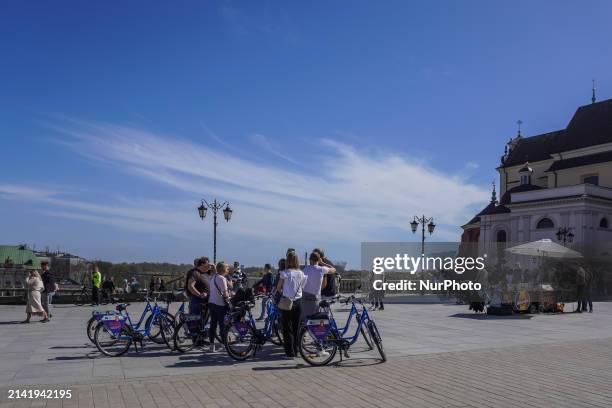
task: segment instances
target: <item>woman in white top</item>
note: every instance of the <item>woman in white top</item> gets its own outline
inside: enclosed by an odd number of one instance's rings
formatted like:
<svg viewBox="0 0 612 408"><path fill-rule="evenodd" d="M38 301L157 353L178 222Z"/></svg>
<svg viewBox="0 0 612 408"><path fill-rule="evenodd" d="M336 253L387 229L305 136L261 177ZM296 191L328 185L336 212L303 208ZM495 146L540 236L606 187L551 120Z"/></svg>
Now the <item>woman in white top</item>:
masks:
<svg viewBox="0 0 612 408"><path fill-rule="evenodd" d="M300 323L302 290L306 281L306 277L303 272L299 269L300 264L298 256L294 250L290 250L287 254L286 261L286 269L280 272L276 290L281 293L283 298L288 298L293 301L291 310L281 310L281 319L285 352L288 357L297 357L299 350L299 335Z"/></svg>
<svg viewBox="0 0 612 408"><path fill-rule="evenodd" d="M215 352L214 340L218 324L221 328L221 338L224 338L224 327L223 323L225 315L228 311L228 300L230 297L230 286L226 277L229 273L229 269L226 263L220 261L216 266L216 273L210 277L210 290L209 301L210 323L209 333L210 351Z"/></svg>
<svg viewBox="0 0 612 408"><path fill-rule="evenodd" d="M40 315L43 317L42 322L48 322L48 316L43 307L41 300L41 294L44 289L43 283L39 273L37 270L30 270L27 282L27 286L28 294L26 310L27 317L24 323L29 323L32 315Z"/></svg>

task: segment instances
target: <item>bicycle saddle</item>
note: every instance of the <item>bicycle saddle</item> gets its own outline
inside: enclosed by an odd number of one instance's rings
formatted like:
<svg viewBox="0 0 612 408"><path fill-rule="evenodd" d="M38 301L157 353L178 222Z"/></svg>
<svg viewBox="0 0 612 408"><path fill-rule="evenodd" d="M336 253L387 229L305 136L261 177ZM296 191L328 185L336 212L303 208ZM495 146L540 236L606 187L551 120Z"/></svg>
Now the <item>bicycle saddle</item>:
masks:
<svg viewBox="0 0 612 408"><path fill-rule="evenodd" d="M331 306L330 305L335 303L335 301L333 300L323 300L319 302L319 307L323 308L327 308Z"/></svg>
<svg viewBox="0 0 612 408"><path fill-rule="evenodd" d="M121 303L117 305L116 306L116 310L120 312L127 309L127 305L128 306L130 305L127 303Z"/></svg>

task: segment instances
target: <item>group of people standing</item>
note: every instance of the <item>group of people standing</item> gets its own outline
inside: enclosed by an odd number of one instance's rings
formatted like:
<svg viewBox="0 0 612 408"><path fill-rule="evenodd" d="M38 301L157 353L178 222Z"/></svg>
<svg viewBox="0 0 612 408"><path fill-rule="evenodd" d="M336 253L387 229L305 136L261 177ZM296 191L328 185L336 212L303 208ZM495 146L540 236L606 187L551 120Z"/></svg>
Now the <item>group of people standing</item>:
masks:
<svg viewBox="0 0 612 408"><path fill-rule="evenodd" d="M262 300L261 312L257 320L264 320L267 307L267 303L270 299L276 303L281 314L281 321L285 352L288 357L294 357L298 355L299 332L302 320L308 316L318 312L322 289L333 285L335 281L336 268L324 255L322 250L314 249L309 257L309 264L301 268L298 254L291 248L286 251L286 257L278 260L278 270L275 276L271 264L264 265L264 273L261 279L252 285L251 289L261 287L265 293L273 295ZM231 274L228 264L221 262L213 265L207 257L195 259L193 268L187 272L185 279L185 292L189 301L189 314L210 313L209 339L211 352L215 350L215 335L218 325L223 330L222 321L229 310L231 297L246 289L246 276L241 270L239 264L235 262Z"/></svg>
<svg viewBox="0 0 612 408"><path fill-rule="evenodd" d="M285 353L287 357L297 357L299 349L299 332L301 323L306 317L319 312L319 303L321 299L321 290L330 284L331 279L335 279L336 269L332 263L326 259L322 250L315 248L309 256L309 264L300 269L300 262L299 257L295 250L290 248L287 252L286 258L279 260L279 269L278 280L276 284L276 290L279 295L278 306L281 313L281 320Z"/></svg>
<svg viewBox="0 0 612 408"><path fill-rule="evenodd" d="M49 321L52 316L50 309L52 304L53 298L59 287L54 276L50 270L48 261L43 261L41 264L42 275L38 270L34 269L30 270L27 280L27 291L26 318L22 323L30 323L32 315L42 316L41 322L45 323Z"/></svg>
<svg viewBox="0 0 612 408"><path fill-rule="evenodd" d="M193 268L187 272L185 280L185 292L189 301L189 314L209 314L210 318L209 337L210 351L215 351L215 334L219 325L223 330L223 320L225 315L229 310L229 302L234 288L233 279L228 278L229 272L229 266L224 262L220 262L215 265L206 257L195 259ZM243 285L242 279L238 284Z"/></svg>

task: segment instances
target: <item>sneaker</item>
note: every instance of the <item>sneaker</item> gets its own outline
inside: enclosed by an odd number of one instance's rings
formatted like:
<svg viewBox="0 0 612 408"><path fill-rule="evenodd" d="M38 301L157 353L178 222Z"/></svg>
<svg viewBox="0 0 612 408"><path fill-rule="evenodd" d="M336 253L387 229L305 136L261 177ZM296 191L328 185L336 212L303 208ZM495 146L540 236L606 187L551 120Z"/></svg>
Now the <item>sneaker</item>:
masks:
<svg viewBox="0 0 612 408"><path fill-rule="evenodd" d="M41 323L45 323L50 321L49 320L48 318L46 319L40 320Z"/></svg>
<svg viewBox="0 0 612 408"><path fill-rule="evenodd" d="M319 350L317 353L317 357L329 357L329 353L325 350Z"/></svg>
<svg viewBox="0 0 612 408"><path fill-rule="evenodd" d="M209 351L214 353L215 352L216 352L215 344L213 342L209 347Z"/></svg>

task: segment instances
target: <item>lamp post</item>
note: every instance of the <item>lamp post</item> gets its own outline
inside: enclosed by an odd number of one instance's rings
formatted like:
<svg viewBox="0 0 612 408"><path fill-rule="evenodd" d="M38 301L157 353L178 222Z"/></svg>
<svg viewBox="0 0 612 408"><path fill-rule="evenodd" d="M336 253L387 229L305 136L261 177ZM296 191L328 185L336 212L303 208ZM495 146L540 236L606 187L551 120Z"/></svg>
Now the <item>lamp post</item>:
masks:
<svg viewBox="0 0 612 408"><path fill-rule="evenodd" d="M571 232L572 228L564 227L560 227L557 232L556 235L558 240L563 242L564 247L567 243L571 243L573 242L574 234Z"/></svg>
<svg viewBox="0 0 612 408"><path fill-rule="evenodd" d="M230 207L228 202L218 203L215 197L214 202L210 203L203 199L201 200L201 204L198 208L198 214L203 221L206 216L208 209L212 210L213 214L213 263L216 264L216 260L217 224L218 226L217 217L217 212L224 207L223 212L224 217L227 223L230 219L233 211Z"/></svg>
<svg viewBox="0 0 612 408"><path fill-rule="evenodd" d="M415 216L412 222L410 223L412 232L415 233L420 222L422 229L422 241L421 239L422 247L422 254L424 257L424 243L426 238L425 233L425 228L427 225L427 229L430 235L434 232L435 226L436 226L433 221L433 217L429 218L425 217L423 214L422 217Z"/></svg>

